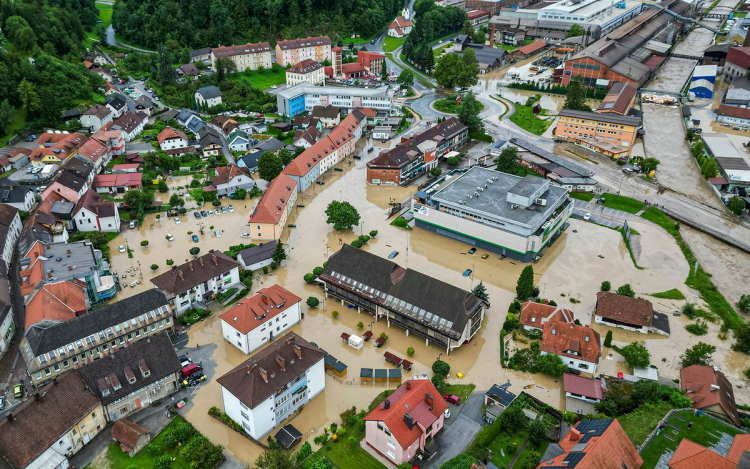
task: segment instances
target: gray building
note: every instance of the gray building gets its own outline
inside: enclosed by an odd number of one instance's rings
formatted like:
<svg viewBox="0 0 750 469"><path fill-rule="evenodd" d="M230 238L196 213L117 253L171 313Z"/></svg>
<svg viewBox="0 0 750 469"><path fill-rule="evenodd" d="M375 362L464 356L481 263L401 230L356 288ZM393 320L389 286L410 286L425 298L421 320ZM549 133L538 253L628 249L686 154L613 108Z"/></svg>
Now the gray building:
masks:
<svg viewBox="0 0 750 469"><path fill-rule="evenodd" d="M540 256L543 250L557 239L573 209L567 190L560 187L551 186L549 180L533 176L520 177L476 166L468 170L453 170L423 190L415 193L412 204L416 226L498 254L525 262L529 262Z"/></svg>

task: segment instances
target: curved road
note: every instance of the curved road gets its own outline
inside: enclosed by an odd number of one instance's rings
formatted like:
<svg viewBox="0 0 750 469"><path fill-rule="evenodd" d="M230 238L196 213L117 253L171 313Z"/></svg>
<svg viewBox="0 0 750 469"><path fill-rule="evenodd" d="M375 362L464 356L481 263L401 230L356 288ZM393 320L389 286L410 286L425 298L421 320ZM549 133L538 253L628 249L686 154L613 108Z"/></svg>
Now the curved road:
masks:
<svg viewBox="0 0 750 469"><path fill-rule="evenodd" d="M126 44L118 43L115 36L115 31L111 23L106 31L106 36L107 44L109 45L127 49L143 53L151 54L155 54L157 51L143 49L132 46Z"/></svg>

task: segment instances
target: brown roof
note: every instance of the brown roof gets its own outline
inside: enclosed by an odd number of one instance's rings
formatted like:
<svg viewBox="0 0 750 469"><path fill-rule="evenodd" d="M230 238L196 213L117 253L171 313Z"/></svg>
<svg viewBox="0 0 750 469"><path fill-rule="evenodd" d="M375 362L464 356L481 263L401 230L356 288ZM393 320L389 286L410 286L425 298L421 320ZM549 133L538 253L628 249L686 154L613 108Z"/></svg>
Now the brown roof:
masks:
<svg viewBox="0 0 750 469"><path fill-rule="evenodd" d="M227 46L223 46L216 48L211 48L211 53L217 57L225 57L244 54L253 53L270 52L272 49L268 42L262 42L260 43L248 43L243 45Z"/></svg>
<svg viewBox="0 0 750 469"><path fill-rule="evenodd" d="M721 116L725 116L744 119L750 119L750 109L734 106L720 105L717 111L717 115Z"/></svg>
<svg viewBox="0 0 750 469"><path fill-rule="evenodd" d="M83 113L83 115L94 115L100 119L105 117L112 112L106 105L96 104L90 108Z"/></svg>
<svg viewBox="0 0 750 469"><path fill-rule="evenodd" d="M174 266L168 271L150 280L159 289L168 294L179 294L197 286L204 282L217 276L226 273L239 266L235 260L224 254L218 251L210 250L209 252L193 260L178 266Z"/></svg>
<svg viewBox="0 0 750 469"><path fill-rule="evenodd" d="M280 314L301 301L299 297L277 284L275 284L270 287L258 290L256 295L248 299L243 299L234 307L220 316L222 320L242 334L246 334L269 321L275 316Z"/></svg>
<svg viewBox="0 0 750 469"><path fill-rule="evenodd" d="M137 114L128 111L124 113L118 118L114 121L114 125L118 126L128 133L132 132L146 119L146 115L141 112Z"/></svg>
<svg viewBox="0 0 750 469"><path fill-rule="evenodd" d="M239 175L243 175L250 176L250 172L246 168L242 168L234 164L230 164L222 167L215 168L216 176L212 178L212 182L216 187L220 184L227 184L235 177Z"/></svg>
<svg viewBox="0 0 750 469"><path fill-rule="evenodd" d="M334 118L340 115L340 110L338 107L331 105L323 106L317 105L313 107L311 115L315 117L324 118Z"/></svg>
<svg viewBox="0 0 750 469"><path fill-rule="evenodd" d="M331 45L332 43L328 36L321 36L317 37L311 37L279 41L276 46L284 50L293 49L305 47L325 45Z"/></svg>
<svg viewBox="0 0 750 469"><path fill-rule="evenodd" d="M681 388L687 391L687 395L693 402L693 408L700 409L718 404L732 421L738 426L740 423L732 386L723 373L710 366L698 365L693 365L680 370L680 382Z"/></svg>
<svg viewBox="0 0 750 469"><path fill-rule="evenodd" d="M35 294L25 307L25 329L28 330L32 325L42 321L63 322L74 318L87 312L87 300L88 296L81 286L69 281L60 281L60 282L44 284Z"/></svg>
<svg viewBox="0 0 750 469"><path fill-rule="evenodd" d="M515 50L525 55L529 55L536 52L545 47L546 47L547 43L541 40L536 40L533 42L519 48Z"/></svg>
<svg viewBox="0 0 750 469"><path fill-rule="evenodd" d="M137 444L138 440L141 435L148 435L150 432L143 427L126 419L118 419L112 427L111 433L112 439L119 443L124 452L130 452Z"/></svg>
<svg viewBox="0 0 750 469"><path fill-rule="evenodd" d="M84 156L93 162L95 162L102 158L107 152L107 147L101 142L96 139L90 138L82 145L78 148L77 153Z"/></svg>
<svg viewBox="0 0 750 469"><path fill-rule="evenodd" d="M311 59L306 59L299 62L287 70L288 73L306 74L317 70L324 67L323 65Z"/></svg>
<svg viewBox="0 0 750 469"><path fill-rule="evenodd" d="M0 453L4 459L14 467L21 468L25 467L40 455L70 430L75 425L100 405L96 396L86 388L81 378L74 372L68 372L59 376L49 385L40 390L41 400L29 399L12 410L12 421L6 417L0 421Z"/></svg>
<svg viewBox="0 0 750 469"><path fill-rule="evenodd" d="M526 301L522 306L520 317L520 321L521 325L542 329L543 323L555 321L569 323L574 322L574 317L572 312L566 309L551 305Z"/></svg>
<svg viewBox="0 0 750 469"><path fill-rule="evenodd" d="M567 357L575 358L581 360L592 363L598 363L601 349L600 344L600 334L589 327L577 325L572 323L568 324L557 322L549 322L544 325L541 351Z"/></svg>
<svg viewBox="0 0 750 469"><path fill-rule="evenodd" d="M587 378L565 372L563 376L564 387L564 391L594 399L603 399L603 388L600 380L596 379Z"/></svg>
<svg viewBox="0 0 750 469"><path fill-rule="evenodd" d="M427 428L440 418L448 405L439 392L434 386L430 380L411 380L404 383L388 397L389 405L386 410L384 403L374 409L365 417L365 421L382 421L398 442L402 449L409 447L414 441L422 435L423 431L422 427ZM404 422L404 413L411 414L414 424L411 428ZM432 403L428 402L428 393L432 398Z"/></svg>
<svg viewBox="0 0 750 469"><path fill-rule="evenodd" d="M231 393L250 409L255 408L291 381L325 358L326 353L316 346L311 344L293 332L289 332L232 370L220 377L217 381L225 389Z"/></svg>
<svg viewBox="0 0 750 469"><path fill-rule="evenodd" d="M560 468L573 467L563 461L577 461L576 468L581 469L593 469L626 468L639 469L644 462L619 423L616 419L607 419L605 420L585 420L578 423L558 444L563 449L564 453L542 462L537 468ZM584 453L572 460L571 454Z"/></svg>
<svg viewBox="0 0 750 469"><path fill-rule="evenodd" d="M249 223L265 223L276 224L280 221L283 211L285 210L290 197L296 189L297 183L287 175L282 173L273 180L258 202L254 211L249 218Z"/></svg>
<svg viewBox="0 0 750 469"><path fill-rule="evenodd" d="M361 73L366 71L365 68L361 64L357 63L345 63L343 64L342 65L342 71L344 74Z"/></svg>
<svg viewBox="0 0 750 469"><path fill-rule="evenodd" d="M185 134L179 130L175 129L171 127L167 127L157 135L157 140L159 144L163 143L165 140L169 139L178 138L188 140Z"/></svg>
<svg viewBox="0 0 750 469"><path fill-rule="evenodd" d="M636 87L634 84L625 82L618 82L613 85L596 110L596 112L614 112L622 115L626 115L629 112L631 104L634 100L636 92Z"/></svg>
<svg viewBox="0 0 750 469"><path fill-rule="evenodd" d="M88 189L81 197L78 201L74 213L77 214L81 209L85 208L99 217L111 217L115 215L117 209L114 202L105 201L97 192L92 189Z"/></svg>
<svg viewBox="0 0 750 469"><path fill-rule="evenodd" d="M0 204L0 224L9 228L19 211L17 208L6 204Z"/></svg>
<svg viewBox="0 0 750 469"><path fill-rule="evenodd" d="M628 297L611 292L598 292L597 297L596 310L595 314L603 318L627 325L631 325L643 327L649 327L653 325L654 313L652 304L645 299Z"/></svg>

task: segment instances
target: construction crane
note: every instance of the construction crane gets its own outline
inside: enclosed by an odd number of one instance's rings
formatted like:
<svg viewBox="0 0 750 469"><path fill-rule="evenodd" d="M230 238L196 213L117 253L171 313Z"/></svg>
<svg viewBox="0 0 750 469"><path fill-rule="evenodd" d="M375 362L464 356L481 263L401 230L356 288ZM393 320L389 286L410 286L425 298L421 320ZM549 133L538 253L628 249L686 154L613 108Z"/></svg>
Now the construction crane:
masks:
<svg viewBox="0 0 750 469"><path fill-rule="evenodd" d="M684 22L687 22L706 29L718 35L723 34L720 30L710 26L708 26L692 18L679 15L664 7L663 6L651 1L641 1L640 3L646 4L657 8L678 19Z"/></svg>

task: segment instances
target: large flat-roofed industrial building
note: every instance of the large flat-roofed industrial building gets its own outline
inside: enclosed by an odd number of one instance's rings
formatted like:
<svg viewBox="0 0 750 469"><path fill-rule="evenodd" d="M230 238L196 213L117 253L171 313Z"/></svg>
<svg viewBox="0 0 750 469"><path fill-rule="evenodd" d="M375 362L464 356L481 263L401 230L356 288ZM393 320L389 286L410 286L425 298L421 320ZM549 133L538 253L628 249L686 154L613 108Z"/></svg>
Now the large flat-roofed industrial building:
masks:
<svg viewBox="0 0 750 469"><path fill-rule="evenodd" d="M315 86L307 82L303 82L277 92L277 105L279 114L290 117L311 110L316 106L324 106L333 105L347 112L357 108L369 107L379 111L389 113L392 106L393 91L386 85L374 88L335 86Z"/></svg>
<svg viewBox="0 0 750 469"><path fill-rule="evenodd" d="M411 203L416 226L524 262L532 261L559 236L573 209L567 189L551 186L549 180L533 176L520 177L480 167L474 167L468 170L453 170L423 190L416 192Z"/></svg>

